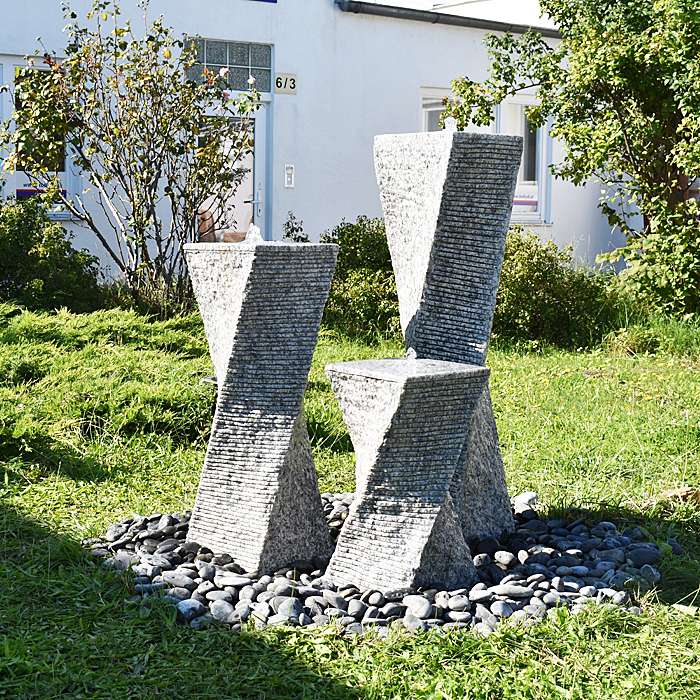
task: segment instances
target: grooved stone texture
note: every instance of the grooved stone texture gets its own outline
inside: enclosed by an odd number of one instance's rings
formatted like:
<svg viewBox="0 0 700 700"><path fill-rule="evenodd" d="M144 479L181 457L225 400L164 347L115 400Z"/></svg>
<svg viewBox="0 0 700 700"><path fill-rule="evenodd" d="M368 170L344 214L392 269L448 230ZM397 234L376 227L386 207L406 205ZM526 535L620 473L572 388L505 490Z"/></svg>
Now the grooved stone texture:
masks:
<svg viewBox="0 0 700 700"><path fill-rule="evenodd" d="M518 137L443 131L431 133L380 136L375 139L375 165L399 298L401 321L407 346L420 358L485 365L502 262L522 149L522 139ZM498 535L513 528L512 518L489 391L486 387L477 405L452 482L451 493L466 540Z"/></svg>
<svg viewBox="0 0 700 700"><path fill-rule="evenodd" d="M203 320L218 383L218 398L213 424L188 538L217 552L238 552L237 562L249 571L270 572L296 561L330 557L331 545L324 517L302 409L302 401L323 310L335 266L337 246L324 245L270 244L247 245L198 243L184 247L190 275Z"/></svg>
<svg viewBox="0 0 700 700"><path fill-rule="evenodd" d="M357 492L327 571L327 576L337 585L352 584L362 589L375 589L396 594L425 586L452 589L468 585L475 579L475 572L449 490L471 415L487 383L488 371L485 367L429 360L395 359L341 363L327 366L327 372L343 412L357 456Z"/></svg>

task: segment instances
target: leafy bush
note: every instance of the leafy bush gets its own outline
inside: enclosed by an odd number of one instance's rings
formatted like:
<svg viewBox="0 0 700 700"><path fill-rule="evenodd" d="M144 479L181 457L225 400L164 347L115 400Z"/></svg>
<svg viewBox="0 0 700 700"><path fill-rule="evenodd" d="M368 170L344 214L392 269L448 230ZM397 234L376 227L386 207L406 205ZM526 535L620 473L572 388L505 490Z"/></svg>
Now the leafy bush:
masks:
<svg viewBox="0 0 700 700"><path fill-rule="evenodd" d="M552 242L542 243L536 235L516 227L508 235L494 319L495 339L507 343L532 341L563 347L585 347L599 343L605 335L622 324L623 296L609 276L574 266L570 249L561 250ZM337 267L324 317L325 325L348 336L366 340L379 337L387 338L401 334L395 281L383 221L360 216L355 223L344 222L322 237L322 242L337 243L340 247Z"/></svg>
<svg viewBox="0 0 700 700"><path fill-rule="evenodd" d="M35 197L21 202L9 201L0 204L0 299L16 301L30 308L55 309L65 307L81 312L97 308L100 298L97 276L98 270L96 258L85 251L77 251L71 245L71 236L57 223L50 220L44 203Z"/></svg>
<svg viewBox="0 0 700 700"><path fill-rule="evenodd" d="M345 279L351 270L362 270L377 271L393 275L393 271L390 254L387 242L384 221L379 218L371 219L365 216L361 216L353 223L343 221L331 231L323 234L321 238L321 242L338 244L340 248L336 270L336 278Z"/></svg>
<svg viewBox="0 0 700 700"><path fill-rule="evenodd" d="M620 275L621 284L653 314L659 311L669 314L682 315L700 315L700 214L698 202L693 199L678 204L672 212L660 206L650 232L642 238L631 239L624 248L605 255L600 255L601 259L613 261L624 260L628 266Z"/></svg>
<svg viewBox="0 0 700 700"><path fill-rule="evenodd" d="M544 243L534 234L516 227L508 233L505 255L494 320L494 333L497 339L509 341L538 341L562 347L586 347L600 342L604 335L619 324L622 301L609 276L574 266L570 249L561 250L551 241Z"/></svg>
<svg viewBox="0 0 700 700"><path fill-rule="evenodd" d="M324 316L324 324L347 336L362 339L388 338L400 334L400 326L396 286L383 221L362 216L353 223L343 221L333 230L324 234L321 239L323 243L333 243L339 245L338 261Z"/></svg>
<svg viewBox="0 0 700 700"><path fill-rule="evenodd" d="M283 238L291 242L298 243L309 243L310 239L304 230L304 222L298 219L292 211L289 211L287 220L283 225Z"/></svg>
<svg viewBox="0 0 700 700"><path fill-rule="evenodd" d="M349 337L362 339L387 338L400 334L400 326L395 282L392 274L364 269L349 270L344 279L338 278L334 279L325 311L324 318L325 325L336 330Z"/></svg>

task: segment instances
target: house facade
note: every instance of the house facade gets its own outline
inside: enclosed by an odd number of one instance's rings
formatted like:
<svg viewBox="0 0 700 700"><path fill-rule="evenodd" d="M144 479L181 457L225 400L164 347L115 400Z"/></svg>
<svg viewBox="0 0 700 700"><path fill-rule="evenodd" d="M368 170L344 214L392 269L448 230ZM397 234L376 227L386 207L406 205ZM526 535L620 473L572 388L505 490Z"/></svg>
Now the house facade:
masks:
<svg viewBox="0 0 700 700"><path fill-rule="evenodd" d="M190 0L151 0L151 15L161 14L181 35L199 37L199 55L203 66L228 69L232 90L245 89L249 75L254 76L264 102L255 119L255 152L250 173L240 194L239 227L246 228L250 220L259 225L267 239L280 239L289 211L302 221L312 240L344 219L382 215L373 171L372 146L375 134L437 130L441 106L454 78L466 74L475 79L485 79L489 66L483 38L493 31L523 32L528 26L509 24L507 16L494 20L495 5L489 13L469 12L468 3L399 2L399 6L344 0L230 0L196 4ZM530 93L507 101L498 109L492 131L525 136L525 150L511 219L562 245L573 244L576 257L592 263L596 254L619 244L596 206L601 188L593 182L583 188L553 179L547 165L562 158L562 148L544 129L531 131L524 111L537 97ZM4 3L0 16L0 84L12 85L17 68L25 65L24 55L34 52L40 35L43 45L59 54L66 41L62 32L63 20L58 0L36 0L32 4L13 1ZM20 171L7 177L4 195L28 196L32 187ZM71 169L68 156L62 184L70 192L82 191L81 177ZM101 253L90 234L75 228L77 245ZM10 95L0 93L0 119L11 113ZM121 0L124 12L138 20L136 0ZM71 3L78 13L87 10L88 0L75 0ZM557 42L555 30L544 26L550 41Z"/></svg>

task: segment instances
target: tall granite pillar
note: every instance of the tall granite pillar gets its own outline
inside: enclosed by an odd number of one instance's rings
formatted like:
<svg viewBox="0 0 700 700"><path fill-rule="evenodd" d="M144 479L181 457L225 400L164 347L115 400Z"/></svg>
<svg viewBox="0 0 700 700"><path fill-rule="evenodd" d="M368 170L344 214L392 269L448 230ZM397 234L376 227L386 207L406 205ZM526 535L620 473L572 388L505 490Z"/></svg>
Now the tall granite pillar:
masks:
<svg viewBox="0 0 700 700"><path fill-rule="evenodd" d="M470 585L477 578L450 492L450 488L471 415L487 381L488 369L478 366L428 360L394 359L387 360L348 362L327 366L327 372L342 409L356 452L358 468L357 492L326 573L336 585L348 584L398 595L423 586L451 589Z"/></svg>
<svg viewBox="0 0 700 700"><path fill-rule="evenodd" d="M407 346L420 358L485 365L506 238L522 149L521 137L444 131L431 133L380 136L375 139L375 165L399 299L401 322ZM490 395L486 385L468 431L450 489L466 540L498 535L513 528L512 518Z"/></svg>
<svg viewBox="0 0 700 700"><path fill-rule="evenodd" d="M218 397L211 435L189 530L189 538L218 552L236 552L238 562L248 571L271 572L294 561L330 557L331 549L302 410L302 401L324 306L335 266L337 246L327 245L267 244L200 244L186 245L185 252L191 280L204 322L218 384Z"/></svg>

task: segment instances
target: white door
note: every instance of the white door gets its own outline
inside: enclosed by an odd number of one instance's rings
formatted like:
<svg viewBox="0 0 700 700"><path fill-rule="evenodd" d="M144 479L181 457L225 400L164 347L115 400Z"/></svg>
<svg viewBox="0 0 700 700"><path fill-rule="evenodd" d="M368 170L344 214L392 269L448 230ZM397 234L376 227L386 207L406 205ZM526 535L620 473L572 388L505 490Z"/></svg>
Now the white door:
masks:
<svg viewBox="0 0 700 700"><path fill-rule="evenodd" d="M263 105L250 119L253 150L242 159L231 163L231 167L241 168L247 172L237 190L226 202L218 203L213 197L205 201L200 209L199 230L200 241L208 241L239 242L244 238L252 224L259 227L263 236L267 234L265 230L266 210L266 153L267 131L267 107Z"/></svg>
<svg viewBox="0 0 700 700"><path fill-rule="evenodd" d="M254 142L253 152L240 165L248 171L232 202L234 208L235 230L241 233L246 233L250 225L254 224L260 228L264 237L269 238L268 232L264 230L265 226L266 199L266 161L267 139L267 105L263 104L254 116L253 136Z"/></svg>

